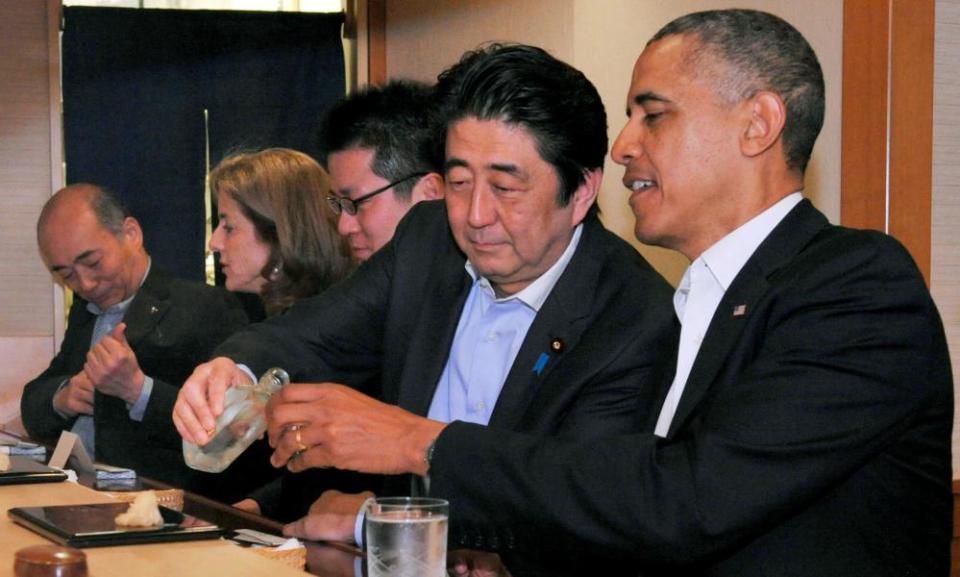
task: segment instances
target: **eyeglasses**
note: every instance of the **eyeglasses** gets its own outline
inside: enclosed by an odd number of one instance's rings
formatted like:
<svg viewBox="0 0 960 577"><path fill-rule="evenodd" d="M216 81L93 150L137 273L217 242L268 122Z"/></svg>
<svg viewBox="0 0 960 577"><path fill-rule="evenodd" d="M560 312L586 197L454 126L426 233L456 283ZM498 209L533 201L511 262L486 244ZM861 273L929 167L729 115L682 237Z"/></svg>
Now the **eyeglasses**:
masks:
<svg viewBox="0 0 960 577"><path fill-rule="evenodd" d="M350 215L356 215L360 205L368 201L377 195L393 187L413 178L420 178L428 174L428 172L416 172L388 184L380 188L354 199L332 194L327 196L326 199L331 209L335 215L339 215L343 213Z"/></svg>

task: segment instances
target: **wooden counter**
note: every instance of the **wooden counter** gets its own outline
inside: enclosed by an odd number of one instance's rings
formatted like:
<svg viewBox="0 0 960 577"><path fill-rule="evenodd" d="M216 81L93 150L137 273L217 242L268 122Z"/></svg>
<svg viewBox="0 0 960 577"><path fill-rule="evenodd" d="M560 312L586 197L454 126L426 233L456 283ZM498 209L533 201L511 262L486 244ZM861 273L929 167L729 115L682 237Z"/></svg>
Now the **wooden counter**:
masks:
<svg viewBox="0 0 960 577"><path fill-rule="evenodd" d="M282 577L287 576L303 576L304 573L288 567L280 562L268 559L223 540L198 541L89 548L85 549L90 577L168 577L172 575L178 577L232 575ZM110 497L74 483L61 483L14 485L0 486L0 508L2 515L0 522L0 577L13 576L14 551L29 545L49 543L47 539L14 523L5 513L12 507L96 503L113 501Z"/></svg>

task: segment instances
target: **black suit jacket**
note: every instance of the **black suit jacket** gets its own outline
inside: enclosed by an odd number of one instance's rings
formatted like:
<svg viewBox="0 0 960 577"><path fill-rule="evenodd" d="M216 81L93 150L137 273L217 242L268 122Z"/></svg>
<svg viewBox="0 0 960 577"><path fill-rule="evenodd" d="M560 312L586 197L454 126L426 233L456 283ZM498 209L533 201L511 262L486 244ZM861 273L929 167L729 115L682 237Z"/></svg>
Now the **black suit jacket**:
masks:
<svg viewBox="0 0 960 577"><path fill-rule="evenodd" d="M181 439L173 426L172 411L180 387L196 366L207 359L215 346L247 321L237 301L223 290L171 277L154 264L123 318L127 326L125 334L143 372L154 379L154 386L142 422L131 420L125 401L95 392L94 409L96 459L101 462L135 469L139 474L179 486L185 486L193 474L183 463ZM70 310L67 328L61 348L45 371L25 386L21 400L22 420L31 437L54 444L62 431L71 429L75 419L63 419L53 410L52 399L62 383L83 369L89 348L96 317L87 310L87 302L77 297Z"/></svg>
<svg viewBox="0 0 960 577"><path fill-rule="evenodd" d="M672 367L678 332L671 304L672 289L631 246L608 231L592 216L585 221L578 249L533 322L508 375L489 424L491 430L505 430L582 439L638 431ZM298 303L285 315L245 329L226 341L217 351L251 367L258 374L275 364L286 368L294 381L335 380L356 386L419 415L426 415L444 367L471 281L464 268L465 258L453 240L443 202L418 203L401 223L392 242L366 262L351 278L318 296ZM454 534L451 546L491 546L481 533L467 529ZM540 354L550 356L541 374L533 371ZM550 349L554 339L564 343L561 352Z"/></svg>
<svg viewBox="0 0 960 577"><path fill-rule="evenodd" d="M649 434L620 436L585 445L500 435L461 423L450 425L438 439L431 474L433 493L450 498L453 522L473 522L492 532L505 525L521 531L523 544L553 540L621 559L626 573L721 576L947 576L949 569L952 508L951 481L952 375L941 321L918 269L900 243L882 234L833 226L805 200L764 241L726 292L706 334L666 440Z"/></svg>

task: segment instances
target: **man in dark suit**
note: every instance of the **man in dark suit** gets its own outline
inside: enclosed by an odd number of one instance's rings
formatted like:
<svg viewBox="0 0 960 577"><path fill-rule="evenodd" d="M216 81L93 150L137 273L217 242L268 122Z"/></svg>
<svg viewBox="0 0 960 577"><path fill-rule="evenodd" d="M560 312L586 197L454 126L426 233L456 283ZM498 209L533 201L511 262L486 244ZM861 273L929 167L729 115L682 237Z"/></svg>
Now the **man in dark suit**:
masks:
<svg viewBox="0 0 960 577"><path fill-rule="evenodd" d="M539 548L544 541L619 559L626 570L647 575L763 576L948 575L952 512L951 481L952 375L941 321L920 273L902 245L881 233L833 227L801 194L804 170L823 119L823 78L815 54L799 32L776 16L747 9L694 13L668 24L650 41L636 63L627 102L629 120L612 148L613 159L623 166L639 239L680 251L693 261L674 298L682 328L675 378L656 415L655 432L584 442L496 432L458 421L447 425L405 414L359 444L351 441L338 425L365 419L367 408L338 401L339 391L330 390L331 408L351 415L325 413L315 420L313 464L377 472L430 474L432 495L451 499L451 523L470 525L480 534L501 535L500 548ZM287 458L296 447L289 432L274 428L275 458ZM378 444L401 434L402 440L388 443L393 459L386 459Z"/></svg>
<svg viewBox="0 0 960 577"><path fill-rule="evenodd" d="M192 476L182 459L181 441L169 419L179 386L220 341L247 322L238 304L222 290L172 278L154 266L144 248L141 226L109 192L91 184L76 184L59 191L45 204L38 222L38 238L41 256L57 281L72 290L75 296L61 349L44 372L25 386L21 402L22 420L31 437L54 444L62 431L74 429L88 450L100 462L135 469L139 474L181 486Z"/></svg>
<svg viewBox="0 0 960 577"><path fill-rule="evenodd" d="M368 391L389 405L338 385L293 384L278 392L273 427L299 423L300 455L287 466L298 471L313 465L312 420L327 408L310 400L328 389L351 392L383 409L365 420L361 428L376 429L397 411L445 421L463 419L496 429L583 439L632 432L644 425L640 410L650 406L668 371L677 333L669 304L670 286L627 244L601 226L595 205L607 143L605 113L595 88L576 70L531 46L496 46L466 55L436 86L446 104L446 201L420 203L407 214L390 243L370 258L350 279L314 299L298 304L285 316L238 333L216 351L224 356L198 368L181 392L174 414L180 431L190 440L205 442L227 385L249 379L234 363L242 362L256 373L272 365L284 366L298 382L338 381L352 386L357 376L375 372L380 390ZM454 537L454 545L477 547L476 533L466 532ZM353 535L355 510L345 516L340 536ZM354 441L363 442L364 434L357 429Z"/></svg>
<svg viewBox="0 0 960 577"><path fill-rule="evenodd" d="M318 131L318 159L330 175L333 187L326 200L338 218L338 232L347 239L354 258L364 262L391 239L400 220L418 202L443 197L442 161L436 153L436 132L433 126L434 104L431 86L407 80L392 80L382 85L366 87L350 94L327 111ZM365 499L368 492L383 483L381 477L327 469L314 469L298 474L286 474L233 505L286 523L303 518L309 510L318 513L309 520L313 525L323 512L356 506ZM311 532L317 536L335 538L318 528Z"/></svg>

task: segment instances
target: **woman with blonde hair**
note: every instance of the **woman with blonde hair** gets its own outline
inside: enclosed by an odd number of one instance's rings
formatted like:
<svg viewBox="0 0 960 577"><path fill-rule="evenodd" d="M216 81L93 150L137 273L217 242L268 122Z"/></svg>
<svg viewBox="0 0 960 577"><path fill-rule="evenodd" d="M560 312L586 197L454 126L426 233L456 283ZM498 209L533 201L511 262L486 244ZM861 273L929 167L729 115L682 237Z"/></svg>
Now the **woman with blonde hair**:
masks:
<svg viewBox="0 0 960 577"><path fill-rule="evenodd" d="M210 239L210 248L219 255L228 291L259 293L268 317L283 312L299 299L319 293L349 274L353 267L347 243L337 232L336 218L324 200L331 188L329 177L316 161L304 153L284 148L270 148L258 152L233 154L225 158L209 173L209 187L216 200L219 222Z"/></svg>

